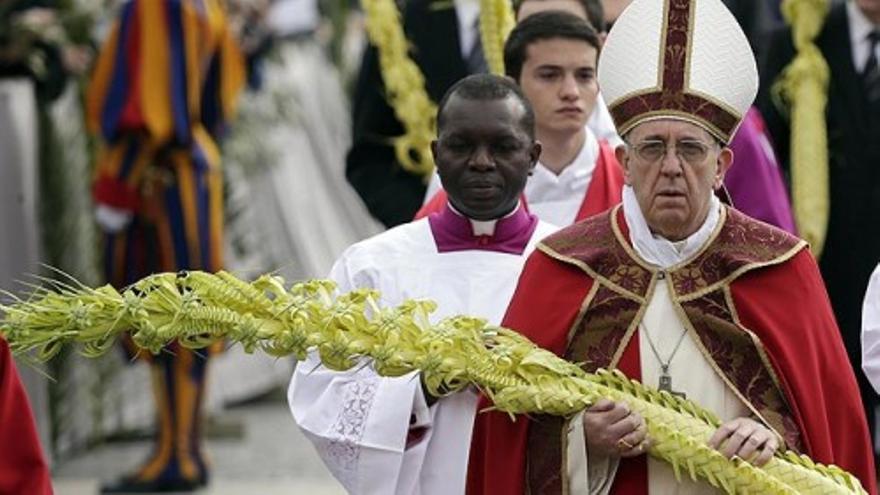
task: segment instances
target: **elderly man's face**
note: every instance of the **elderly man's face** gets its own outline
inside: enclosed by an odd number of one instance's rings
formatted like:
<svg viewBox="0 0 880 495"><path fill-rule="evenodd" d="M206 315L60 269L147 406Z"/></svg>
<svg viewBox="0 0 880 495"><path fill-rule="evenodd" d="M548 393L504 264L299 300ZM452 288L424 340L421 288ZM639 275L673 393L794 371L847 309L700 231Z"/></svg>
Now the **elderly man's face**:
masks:
<svg viewBox="0 0 880 495"><path fill-rule="evenodd" d="M707 216L712 192L722 185L724 175L732 162L734 154L727 148L723 148L703 129L693 124L675 120L658 120L640 124L631 130L626 137L627 144L617 148L617 156L624 168L626 183L632 186L643 214L652 231L670 240L681 240L697 231Z"/></svg>
<svg viewBox="0 0 880 495"><path fill-rule="evenodd" d="M440 178L453 206L467 217L478 220L489 220L499 218L513 210L524 187L530 170L534 168L541 151L540 144L532 139L523 125L524 108L521 102L513 96L501 99L481 100L466 99L453 95L446 104L442 126L438 131L438 139L432 143L432 149Z"/></svg>

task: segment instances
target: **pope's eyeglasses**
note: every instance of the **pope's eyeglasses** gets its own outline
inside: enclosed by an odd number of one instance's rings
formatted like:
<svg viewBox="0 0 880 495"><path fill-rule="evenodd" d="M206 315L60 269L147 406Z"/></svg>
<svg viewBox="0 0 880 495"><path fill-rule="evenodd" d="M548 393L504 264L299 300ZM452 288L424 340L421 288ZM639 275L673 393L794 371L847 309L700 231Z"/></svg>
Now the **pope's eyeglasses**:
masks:
<svg viewBox="0 0 880 495"><path fill-rule="evenodd" d="M636 155L642 160L648 163L653 164L658 162L667 155L668 150L671 146L673 151L679 159L691 165L698 165L703 163L707 158L709 153L710 145L700 141L691 139L680 140L670 146L665 141L652 139L636 143L628 143L630 147L634 149Z"/></svg>

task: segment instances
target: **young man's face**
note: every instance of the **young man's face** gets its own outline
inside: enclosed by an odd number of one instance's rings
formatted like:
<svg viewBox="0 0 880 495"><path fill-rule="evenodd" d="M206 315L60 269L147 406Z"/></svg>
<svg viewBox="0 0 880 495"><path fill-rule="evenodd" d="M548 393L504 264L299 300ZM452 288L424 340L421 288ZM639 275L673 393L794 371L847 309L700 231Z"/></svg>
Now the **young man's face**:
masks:
<svg viewBox="0 0 880 495"><path fill-rule="evenodd" d="M499 218L513 210L525 185L529 172L535 165L540 154L540 144L534 141L523 126L522 122L525 111L521 102L512 96L503 99L485 100L469 100L453 95L447 103L444 112L443 124L439 130L438 139L432 143L432 149L439 176L453 206L467 217L478 220L490 220Z"/></svg>
<svg viewBox="0 0 880 495"><path fill-rule="evenodd" d="M593 110L598 92L598 83L596 77L597 49L582 40L558 38L537 41L529 45L526 51L526 57L518 83L533 106L536 116L536 127L539 136L556 135L582 132Z"/></svg>

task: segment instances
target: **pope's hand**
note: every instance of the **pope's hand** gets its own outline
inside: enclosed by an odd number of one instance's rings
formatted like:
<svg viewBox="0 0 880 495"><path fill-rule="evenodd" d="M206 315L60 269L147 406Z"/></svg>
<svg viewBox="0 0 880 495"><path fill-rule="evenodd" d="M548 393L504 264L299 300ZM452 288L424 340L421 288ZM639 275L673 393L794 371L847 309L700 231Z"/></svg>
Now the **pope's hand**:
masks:
<svg viewBox="0 0 880 495"><path fill-rule="evenodd" d="M709 446L716 449L728 458L736 456L758 466L762 466L768 462L779 447L779 440L773 432L761 424L749 418L741 417L727 422L718 428L709 440Z"/></svg>
<svg viewBox="0 0 880 495"><path fill-rule="evenodd" d="M634 412L624 403L601 399L592 406L584 411L583 418L584 436L590 453L613 457L632 457L645 453L650 445L647 435L647 428L644 420L638 413Z"/></svg>

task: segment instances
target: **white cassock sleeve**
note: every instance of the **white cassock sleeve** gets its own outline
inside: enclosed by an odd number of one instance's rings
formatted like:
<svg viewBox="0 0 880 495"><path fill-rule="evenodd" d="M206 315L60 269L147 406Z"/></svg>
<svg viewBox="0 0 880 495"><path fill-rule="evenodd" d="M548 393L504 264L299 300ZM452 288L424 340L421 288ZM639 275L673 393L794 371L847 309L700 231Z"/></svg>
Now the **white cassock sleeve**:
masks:
<svg viewBox="0 0 880 495"><path fill-rule="evenodd" d="M397 378L384 378L377 375L368 362L363 362L346 372L335 372L322 367L316 351L312 351L307 360L297 364L288 393L288 402L296 423L313 444L334 477L352 494L404 494L417 493L419 467L424 459L434 409L427 406L418 375L413 373ZM357 287L372 287L368 280L369 274L359 273L356 280L351 279L344 255L334 266L330 277L337 282L340 294ZM417 431L421 428L426 432L422 437L408 439L409 430Z"/></svg>
<svg viewBox="0 0 880 495"><path fill-rule="evenodd" d="M871 276L863 305L862 328L862 368L875 390L880 391L880 264Z"/></svg>

